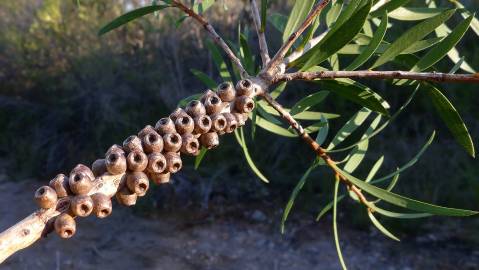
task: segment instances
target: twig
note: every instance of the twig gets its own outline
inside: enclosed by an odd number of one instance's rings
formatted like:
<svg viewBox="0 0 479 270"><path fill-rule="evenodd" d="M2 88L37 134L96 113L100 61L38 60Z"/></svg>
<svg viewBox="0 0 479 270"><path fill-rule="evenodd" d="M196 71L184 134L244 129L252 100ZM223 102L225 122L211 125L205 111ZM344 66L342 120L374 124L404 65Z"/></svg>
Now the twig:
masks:
<svg viewBox="0 0 479 270"><path fill-rule="evenodd" d="M260 50L260 53L262 60L263 67L266 67L270 60L270 57L268 51L268 47L264 31L261 27L261 19L256 1L257 0L251 0L251 7L252 17L253 17L256 30L258 37L259 46Z"/></svg>
<svg viewBox="0 0 479 270"><path fill-rule="evenodd" d="M317 4L309 14L300 27L296 31L292 33L288 39L282 46L275 55L271 61L270 61L265 70L265 73L272 75L274 69L278 67L279 63L282 61L289 50L293 45L298 38L313 21L314 19L321 11L331 0L323 0Z"/></svg>
<svg viewBox="0 0 479 270"><path fill-rule="evenodd" d="M404 79L439 82L454 82L475 83L479 83L479 73L471 74L454 74L430 72L420 72L398 71L379 71L363 70L361 71L329 71L307 72L297 72L293 73L279 74L273 78L273 83L295 80L304 80L308 81L320 79L349 78L362 78L385 79Z"/></svg>
<svg viewBox="0 0 479 270"><path fill-rule="evenodd" d="M198 14L191 9L186 6L178 0L173 0L172 5L178 8L202 25L206 31L210 34L211 37L218 46L220 46L240 72L242 78L245 78L249 76L241 63L240 59L238 58L227 44L222 38L215 30L211 24L202 16Z"/></svg>

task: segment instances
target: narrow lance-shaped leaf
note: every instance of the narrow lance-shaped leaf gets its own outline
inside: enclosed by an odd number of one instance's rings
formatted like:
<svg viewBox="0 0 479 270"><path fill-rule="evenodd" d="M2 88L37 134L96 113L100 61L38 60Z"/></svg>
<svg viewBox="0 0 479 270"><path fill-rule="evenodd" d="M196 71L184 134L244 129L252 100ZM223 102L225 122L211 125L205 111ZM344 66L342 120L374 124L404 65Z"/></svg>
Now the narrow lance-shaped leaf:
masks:
<svg viewBox="0 0 479 270"><path fill-rule="evenodd" d="M371 113L372 111L366 108L362 108L362 109L352 116L340 129L336 134L329 145L328 144L327 150L331 150L342 142L354 132L368 117Z"/></svg>
<svg viewBox="0 0 479 270"><path fill-rule="evenodd" d="M302 99L294 105L291 109L289 113L293 116L301 112L305 111L314 106L320 103L328 96L329 92L325 91L319 91L315 93L307 96Z"/></svg>
<svg viewBox="0 0 479 270"><path fill-rule="evenodd" d="M381 167L384 161L384 155L377 160L369 172L365 180L365 182L370 182L376 174Z"/></svg>
<svg viewBox="0 0 479 270"><path fill-rule="evenodd" d="M269 183L269 181L257 167L252 159L250 155L245 141L243 132L243 128L240 128L239 131L235 129L235 136L238 142L242 148L243 152L248 164L252 170L263 182L268 183Z"/></svg>
<svg viewBox="0 0 479 270"><path fill-rule="evenodd" d="M99 30L98 35L102 35L131 21L135 19L154 12L170 7L170 5L154 5L152 6L148 6L139 8L126 13L118 17L110 22L104 26Z"/></svg>
<svg viewBox="0 0 479 270"><path fill-rule="evenodd" d="M400 241L399 238L398 238L386 229L375 217L371 212L371 211L368 210L368 216L375 227L385 235L390 238L396 241Z"/></svg>
<svg viewBox="0 0 479 270"><path fill-rule="evenodd" d="M321 209L323 210L321 210L316 218L316 221L318 221L328 212L332 209L334 204L334 200L332 200ZM337 202L338 204L345 196L346 195L342 195L338 197Z"/></svg>
<svg viewBox="0 0 479 270"><path fill-rule="evenodd" d="M219 49L212 43L208 41L206 44L207 47L210 52L214 62L223 80L227 81L231 81L232 79L231 73L229 71L227 65L224 60Z"/></svg>
<svg viewBox="0 0 479 270"><path fill-rule="evenodd" d="M375 68L393 59L397 56L403 51L410 47L413 43L423 38L451 17L455 11L455 9L451 9L444 12L434 17L428 19L416 25L407 31L396 40L376 61L371 68Z"/></svg>
<svg viewBox="0 0 479 270"><path fill-rule="evenodd" d="M209 149L207 149L203 147L202 147L199 153L195 158L194 164L194 168L196 171L199 167L206 154L208 150Z"/></svg>
<svg viewBox="0 0 479 270"><path fill-rule="evenodd" d="M337 224L337 210L338 196L339 182L339 178L336 176L334 188L333 210L333 231L335 244L338 257L340 262L343 269L347 269L342 253L339 240Z"/></svg>
<svg viewBox="0 0 479 270"><path fill-rule="evenodd" d="M304 0L300 1L296 1L289 16L287 21L286 26L283 32L283 42L285 42L289 37L301 24L307 16L313 6L315 1L313 0Z"/></svg>
<svg viewBox="0 0 479 270"><path fill-rule="evenodd" d="M206 74L196 69L190 69L190 70L194 76L198 78L204 84L209 88L212 89L216 88L217 84L215 81Z"/></svg>
<svg viewBox="0 0 479 270"><path fill-rule="evenodd" d="M382 15L384 11L389 12L387 13L391 12L396 9L407 4L407 3L411 1L412 0L391 0L380 6L381 7L374 6L373 9L375 11L371 12L371 16L375 17L380 16Z"/></svg>
<svg viewBox="0 0 479 270"><path fill-rule="evenodd" d="M329 132L329 124L327 119L323 117L321 119L321 123L323 123L323 126L320 128L315 140L319 145L322 145L326 139Z"/></svg>
<svg viewBox="0 0 479 270"><path fill-rule="evenodd" d="M266 0L261 0L261 8L260 12L261 16L261 24L260 31L263 32L265 31L266 23L267 13L267 9L268 1Z"/></svg>
<svg viewBox="0 0 479 270"><path fill-rule="evenodd" d="M475 157L475 150L472 139L467 128L460 115L456 109L450 101L438 89L431 85L428 86L427 92L437 112L448 128L454 137L458 144L462 146L472 157Z"/></svg>
<svg viewBox="0 0 479 270"><path fill-rule="evenodd" d="M473 18L472 14L469 18L463 21L458 25L454 29L450 34L439 43L431 49L421 58L411 70L412 71L422 71L430 67L443 58L461 39L465 33L468 29Z"/></svg>
<svg viewBox="0 0 479 270"><path fill-rule="evenodd" d="M405 7L401 7L389 13L389 17L396 20L405 21L417 21L427 19L435 16L448 9L444 8L415 8Z"/></svg>

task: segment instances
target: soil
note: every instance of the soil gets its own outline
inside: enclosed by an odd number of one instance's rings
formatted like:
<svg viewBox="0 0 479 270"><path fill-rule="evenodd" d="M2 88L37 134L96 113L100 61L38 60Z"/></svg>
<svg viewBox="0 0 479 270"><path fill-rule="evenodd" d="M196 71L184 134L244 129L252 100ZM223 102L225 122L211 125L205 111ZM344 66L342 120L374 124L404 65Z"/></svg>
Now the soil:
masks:
<svg viewBox="0 0 479 270"><path fill-rule="evenodd" d="M331 220L327 217L316 224L310 216L289 222L286 233L282 236L279 231L280 209L255 205L213 208L206 211L198 211L186 208L180 211L159 210L147 217L136 214L130 209L115 205L112 216L102 220L91 217L80 220L77 227L77 233L72 239L63 240L53 234L39 241L29 248L17 253L0 265L0 269L166 269L171 270L186 269L340 269L332 237ZM368 230L360 230L347 225L347 217L341 217L343 221L340 225L340 235L345 260L350 269L479 269L479 248L461 239L459 227L437 230L418 236L401 235L402 242L390 241L372 227ZM38 185L35 181L10 182L0 177L0 230L2 231L34 210L32 195ZM432 225L443 229L442 224Z"/></svg>

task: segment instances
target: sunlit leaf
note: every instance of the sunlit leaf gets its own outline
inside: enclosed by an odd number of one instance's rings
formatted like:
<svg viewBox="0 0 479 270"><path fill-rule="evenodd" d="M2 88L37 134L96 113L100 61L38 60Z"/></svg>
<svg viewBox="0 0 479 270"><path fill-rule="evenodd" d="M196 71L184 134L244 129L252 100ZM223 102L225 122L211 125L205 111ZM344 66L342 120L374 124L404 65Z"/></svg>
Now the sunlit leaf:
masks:
<svg viewBox="0 0 479 270"><path fill-rule="evenodd" d="M401 7L388 14L391 18L403 21L415 21L427 19L435 16L448 9L443 8L417 8L405 7Z"/></svg>
<svg viewBox="0 0 479 270"><path fill-rule="evenodd" d="M194 164L194 168L196 171L199 167L206 154L208 150L206 148L202 147L199 153L195 158Z"/></svg>
<svg viewBox="0 0 479 270"><path fill-rule="evenodd" d="M375 11L371 12L371 16L378 17L376 16L380 16L384 13L383 12L387 11L388 13L393 11L398 8L403 6L412 0L391 0L378 7L375 5L373 8L373 10Z"/></svg>
<svg viewBox="0 0 479 270"><path fill-rule="evenodd" d="M401 213L390 211L380 208L373 204L370 204L369 207L371 207L374 211L375 212L388 217L402 219L414 219L428 217L433 216L432 214L426 213Z"/></svg>
<svg viewBox="0 0 479 270"><path fill-rule="evenodd" d="M326 139L329 131L329 124L327 119L323 117L321 119L322 127L320 128L315 140L319 145L322 145Z"/></svg>
<svg viewBox="0 0 479 270"><path fill-rule="evenodd" d="M291 108L289 113L293 116L301 112L305 111L314 106L320 103L328 96L329 92L325 91L319 91L315 93L307 96L303 98L299 101Z"/></svg>
<svg viewBox="0 0 479 270"><path fill-rule="evenodd" d="M344 260L341 250L338 233L337 224L337 210L338 196L339 180L337 176L336 179L334 189L333 210L333 230L335 245L339 260L343 269L347 269Z"/></svg>
<svg viewBox="0 0 479 270"><path fill-rule="evenodd" d="M309 13L313 6L315 1L313 0L303 0L301 1L296 1L292 9L285 27L282 38L283 42L287 41L289 37L302 23Z"/></svg>
<svg viewBox="0 0 479 270"><path fill-rule="evenodd" d="M243 128L240 128L234 131L238 144L242 147L244 155L246 159L248 164L252 170L258 177L259 178L266 183L269 183L269 181L261 172L257 167L251 157L245 141L243 132Z"/></svg>
<svg viewBox="0 0 479 270"><path fill-rule="evenodd" d="M385 228L375 217L371 212L371 211L368 210L368 216L375 227L385 235L390 238L397 241L401 241L400 240Z"/></svg>
<svg viewBox="0 0 479 270"><path fill-rule="evenodd" d="M220 74L220 75L224 81L232 81L232 77L231 74L228 69L227 65L222 56L220 51L216 45L208 41L206 44L207 47L210 52L214 62Z"/></svg>
<svg viewBox="0 0 479 270"><path fill-rule="evenodd" d="M327 150L331 150L342 142L348 137L367 119L371 112L372 111L366 108L363 108L350 118L336 134L329 145L328 144Z"/></svg>

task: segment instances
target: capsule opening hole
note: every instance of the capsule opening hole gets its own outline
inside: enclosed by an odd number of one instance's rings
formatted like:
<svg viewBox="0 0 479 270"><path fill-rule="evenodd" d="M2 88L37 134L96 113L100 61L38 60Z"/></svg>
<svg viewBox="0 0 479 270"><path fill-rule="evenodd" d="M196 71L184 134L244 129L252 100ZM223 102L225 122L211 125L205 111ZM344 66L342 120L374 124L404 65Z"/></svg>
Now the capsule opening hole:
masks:
<svg viewBox="0 0 479 270"><path fill-rule="evenodd" d="M211 104L215 105L220 103L220 99L218 97L214 96L210 99Z"/></svg>
<svg viewBox="0 0 479 270"><path fill-rule="evenodd" d="M146 192L147 187L148 186L144 183L140 183L139 186L140 191L144 192L145 190Z"/></svg>
<svg viewBox="0 0 479 270"><path fill-rule="evenodd" d="M116 162L118 158L118 155L116 154L111 154L108 158L110 162Z"/></svg>
<svg viewBox="0 0 479 270"><path fill-rule="evenodd" d="M246 88L249 88L251 86L251 82L248 80L243 80L242 82L242 86Z"/></svg>
<svg viewBox="0 0 479 270"><path fill-rule="evenodd" d="M148 136L148 140L153 143L154 141L155 143L158 139L158 136L155 134L151 134L149 135Z"/></svg>

